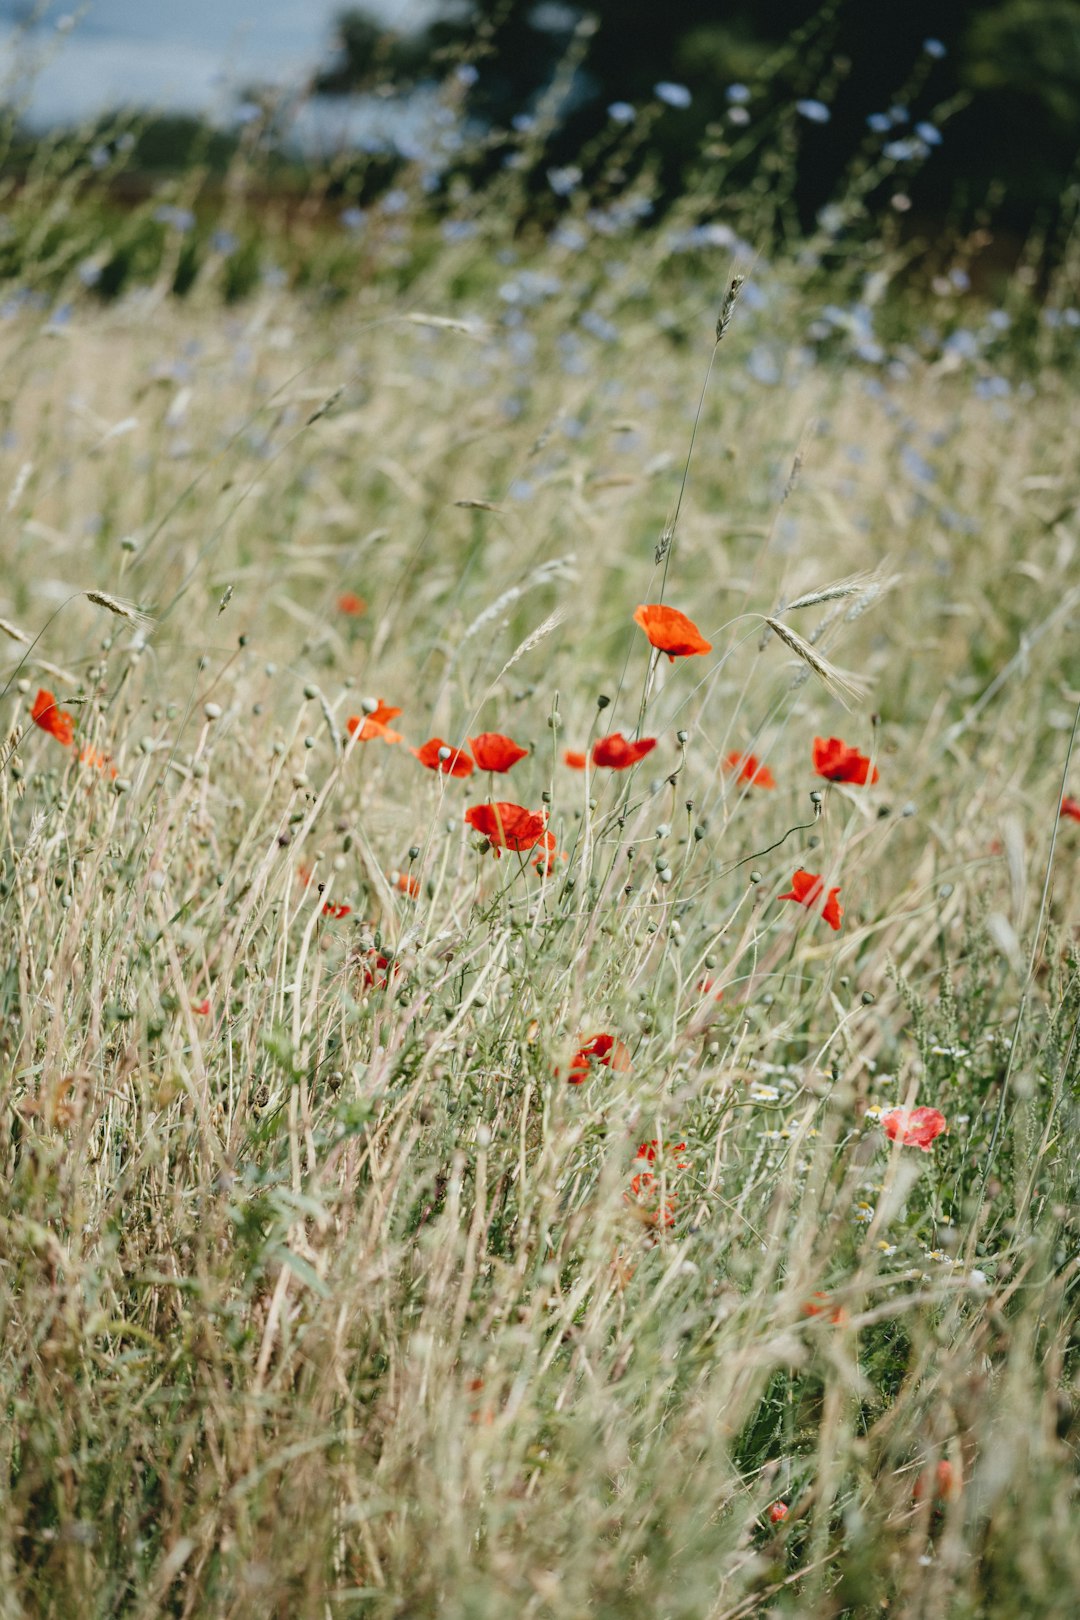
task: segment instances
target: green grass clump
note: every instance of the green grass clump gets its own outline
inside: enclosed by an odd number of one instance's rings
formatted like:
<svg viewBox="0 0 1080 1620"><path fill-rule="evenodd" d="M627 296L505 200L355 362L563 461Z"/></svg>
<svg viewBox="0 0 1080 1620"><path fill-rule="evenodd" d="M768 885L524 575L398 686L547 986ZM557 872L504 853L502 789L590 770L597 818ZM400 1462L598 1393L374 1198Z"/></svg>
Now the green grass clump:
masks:
<svg viewBox="0 0 1080 1620"><path fill-rule="evenodd" d="M1078 834L1060 796L1080 796L1075 391L1049 361L1026 388L913 332L891 365L807 337L819 311L782 264L751 278L702 384L727 265L701 280L657 235L494 260L481 239L430 247L405 275L373 277L333 307L264 281L227 309L197 279L184 306L166 297L172 278L105 307L77 299L64 322L26 302L2 325L5 672L0 788L0 1396L0 1616L706 1617L1070 1615L1080 1574L1075 1539ZM444 778L408 752L437 736L456 749L484 730L508 733L529 751L506 777ZM553 859L491 849L463 817L488 797L547 815ZM713 650L674 662L654 657L632 613L661 597L693 618ZM841 737L874 761L877 782L829 782L813 770L813 738ZM615 731L657 743L626 773L563 763ZM927 1151L887 1139L882 1115L919 1104L948 1122ZM840 889L842 926L781 898L801 867ZM30 719L39 688L73 719L70 743ZM381 699L402 742L360 729ZM773 775L770 788L729 765L749 752Z"/></svg>

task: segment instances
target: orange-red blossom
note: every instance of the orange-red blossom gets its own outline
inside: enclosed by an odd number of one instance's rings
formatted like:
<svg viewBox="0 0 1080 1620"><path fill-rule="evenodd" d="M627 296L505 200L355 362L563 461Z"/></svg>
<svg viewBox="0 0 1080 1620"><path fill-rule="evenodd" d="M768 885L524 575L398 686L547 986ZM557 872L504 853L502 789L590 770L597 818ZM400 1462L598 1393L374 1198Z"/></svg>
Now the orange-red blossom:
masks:
<svg viewBox="0 0 1080 1620"><path fill-rule="evenodd" d="M592 1037L579 1048L572 1060L568 1078L570 1084L580 1084L588 1078L594 1064L618 1070L627 1070L631 1067L629 1051L622 1041L607 1033L601 1033Z"/></svg>
<svg viewBox="0 0 1080 1620"><path fill-rule="evenodd" d="M769 768L760 762L755 755L732 752L726 756L724 763L729 770L737 771L740 780L763 789L774 789L776 785L775 780Z"/></svg>
<svg viewBox="0 0 1080 1620"><path fill-rule="evenodd" d="M46 689L39 689L31 708L31 718L38 727L51 735L64 746L71 746L74 740L74 721L72 715L58 706L54 694Z"/></svg>
<svg viewBox="0 0 1080 1620"><path fill-rule="evenodd" d="M420 763L430 770L461 779L472 774L474 767L473 759L462 749L453 749L439 737L433 737L421 746L410 750Z"/></svg>
<svg viewBox="0 0 1080 1620"><path fill-rule="evenodd" d="M617 770L627 769L637 763L655 748L657 738L642 738L629 741L618 731L593 743L592 762L595 767L604 767Z"/></svg>
<svg viewBox="0 0 1080 1620"><path fill-rule="evenodd" d="M827 780L857 785L874 784L879 780L879 773L867 756L835 737L824 739L815 736L812 747L813 766L816 772Z"/></svg>
<svg viewBox="0 0 1080 1620"><path fill-rule="evenodd" d="M844 909L839 903L839 887L830 888L823 905L819 904L824 893L824 883L819 875L799 869L793 874L791 891L779 896L779 900L792 900L820 913L832 929L839 930Z"/></svg>
<svg viewBox="0 0 1080 1620"><path fill-rule="evenodd" d="M489 732L468 739L474 761L479 770L503 774L528 754L528 750L503 733Z"/></svg>
<svg viewBox="0 0 1080 1620"><path fill-rule="evenodd" d="M712 649L711 643L704 638L696 625L682 612L663 604L644 604L638 606L634 614L634 620L644 631L651 645L668 656L672 663L679 657L708 654Z"/></svg>
<svg viewBox="0 0 1080 1620"><path fill-rule="evenodd" d="M472 827L488 839L497 856L505 849L521 852L540 846L549 851L554 851L556 842L554 835L547 831L545 816L510 802L497 802L472 806L465 810L464 820Z"/></svg>
<svg viewBox="0 0 1080 1620"><path fill-rule="evenodd" d="M350 736L359 732L359 741L364 742L375 739L380 739L388 743L396 743L402 741L402 734L390 728L388 722L402 713L400 708L386 705L383 700L379 699L375 708L370 714L348 717L345 725Z"/></svg>
<svg viewBox="0 0 1080 1620"><path fill-rule="evenodd" d="M912 1110L897 1106L885 1112L881 1118L882 1126L890 1140L897 1141L902 1145L912 1145L928 1153L932 1143L947 1127L947 1121L943 1113L933 1107L919 1107Z"/></svg>

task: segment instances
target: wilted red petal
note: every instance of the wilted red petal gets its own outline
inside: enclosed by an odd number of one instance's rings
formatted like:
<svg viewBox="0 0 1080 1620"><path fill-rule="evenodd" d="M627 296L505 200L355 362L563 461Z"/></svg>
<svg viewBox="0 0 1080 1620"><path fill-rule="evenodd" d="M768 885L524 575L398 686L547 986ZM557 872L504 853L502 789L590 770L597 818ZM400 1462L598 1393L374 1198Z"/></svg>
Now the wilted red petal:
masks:
<svg viewBox="0 0 1080 1620"><path fill-rule="evenodd" d="M628 742L619 731L594 742L592 754L593 766L621 770L633 766L656 747L657 738L643 738Z"/></svg>
<svg viewBox="0 0 1080 1620"><path fill-rule="evenodd" d="M739 773L739 779L763 789L774 789L776 785L774 777L768 767L760 763L755 755L732 752L727 755L724 762L726 767Z"/></svg>
<svg viewBox="0 0 1080 1620"><path fill-rule="evenodd" d="M1060 815L1080 822L1080 800L1067 796L1063 798L1060 809Z"/></svg>
<svg viewBox="0 0 1080 1620"><path fill-rule="evenodd" d="M554 836L546 832L546 821L542 814L534 813L519 805L503 801L469 807L465 812L464 818L469 825L488 838L493 847L522 851L530 849L541 843L554 845Z"/></svg>
<svg viewBox="0 0 1080 1620"><path fill-rule="evenodd" d="M879 773L876 767L872 767L870 759L838 738L823 739L815 736L812 747L814 771L828 780L858 785L873 784L879 780Z"/></svg>
<svg viewBox="0 0 1080 1620"><path fill-rule="evenodd" d="M31 708L31 717L35 724L65 746L70 746L74 740L74 720L70 713L59 708L53 693L45 689L39 689Z"/></svg>
<svg viewBox="0 0 1080 1620"><path fill-rule="evenodd" d="M844 909L839 903L839 887L830 888L823 907L818 904L824 891L823 879L818 875L799 869L793 874L791 891L777 897L781 900L791 900L804 905L809 909L819 911L827 923L835 930L839 930Z"/></svg>
<svg viewBox="0 0 1080 1620"><path fill-rule="evenodd" d="M468 739L476 767L482 771L504 773L528 754L528 749L522 747L511 738L501 733L483 733Z"/></svg>
<svg viewBox="0 0 1080 1620"><path fill-rule="evenodd" d="M919 1107L912 1110L899 1107L888 1110L882 1115L881 1124L890 1140L897 1141L902 1145L913 1145L925 1152L929 1152L931 1144L947 1127L946 1118L938 1109L929 1107Z"/></svg>
<svg viewBox="0 0 1080 1620"><path fill-rule="evenodd" d="M644 604L637 607L633 620L644 630L651 645L667 655L672 662L678 657L705 654L711 651L711 644L703 637L695 624L682 612L662 604Z"/></svg>
<svg viewBox="0 0 1080 1620"><path fill-rule="evenodd" d="M211 1003L208 997L199 1002L192 1004L192 1011L197 1014L201 1015L205 1015L209 1014L211 1007Z"/></svg>
<svg viewBox="0 0 1080 1620"><path fill-rule="evenodd" d="M410 750L423 766L431 770L455 777L462 778L471 775L474 767L471 757L462 749L453 749L439 737L432 737L420 749L414 748ZM449 749L448 756L444 759L439 758L441 749Z"/></svg>

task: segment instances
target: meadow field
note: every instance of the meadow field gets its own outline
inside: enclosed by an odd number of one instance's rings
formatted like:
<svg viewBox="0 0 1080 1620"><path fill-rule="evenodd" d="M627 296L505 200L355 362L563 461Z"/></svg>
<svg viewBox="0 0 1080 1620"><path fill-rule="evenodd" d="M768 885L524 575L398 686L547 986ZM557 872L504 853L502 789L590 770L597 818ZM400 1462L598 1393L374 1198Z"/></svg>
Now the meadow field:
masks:
<svg viewBox="0 0 1080 1620"><path fill-rule="evenodd" d="M873 274L831 302L822 279L717 230L567 228L523 245L483 217L431 236L404 276L401 214L386 208L377 241L340 231L337 299L324 302L269 274L230 304L206 277L178 300L164 271L107 303L71 274L64 298L13 294L0 320L3 694L0 788L0 1454L0 1617L738 1620L748 1616L1063 1619L1076 1613L1077 1152L1080 992L1080 540L1076 374L1059 348L1076 311L971 298L958 275L907 315Z"/></svg>

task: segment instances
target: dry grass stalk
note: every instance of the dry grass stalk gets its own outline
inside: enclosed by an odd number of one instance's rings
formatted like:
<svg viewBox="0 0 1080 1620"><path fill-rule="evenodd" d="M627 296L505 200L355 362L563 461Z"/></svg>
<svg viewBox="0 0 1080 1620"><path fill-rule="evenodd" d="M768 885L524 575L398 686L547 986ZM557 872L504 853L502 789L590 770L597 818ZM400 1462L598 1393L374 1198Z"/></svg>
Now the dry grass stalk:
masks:
<svg viewBox="0 0 1080 1620"><path fill-rule="evenodd" d="M809 669L837 699L849 707L851 702L866 697L871 685L865 678L836 666L821 654L782 620L771 616L765 616L765 623L773 632Z"/></svg>

